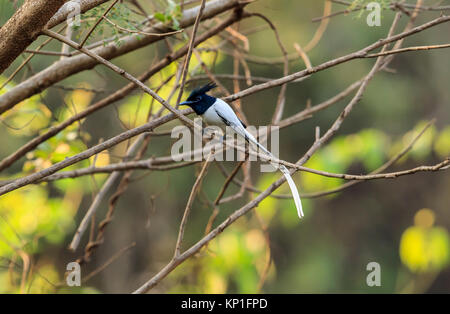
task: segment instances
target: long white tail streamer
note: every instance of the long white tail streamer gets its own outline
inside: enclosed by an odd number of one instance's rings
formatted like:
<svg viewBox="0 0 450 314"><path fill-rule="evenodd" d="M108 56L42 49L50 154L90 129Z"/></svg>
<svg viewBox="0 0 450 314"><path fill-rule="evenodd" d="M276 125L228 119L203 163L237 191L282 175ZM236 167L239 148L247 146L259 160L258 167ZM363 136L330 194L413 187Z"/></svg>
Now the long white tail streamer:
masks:
<svg viewBox="0 0 450 314"><path fill-rule="evenodd" d="M295 183L292 178L288 169L283 165L276 165L273 163L271 163L274 167L279 169L282 173L286 179L291 191L298 214L299 218L305 217L303 212L301 201L298 190ZM256 140L251 133L250 133L244 128L240 126L234 125L230 125L236 133L242 136L247 139L255 145L268 155L275 158L275 156Z"/></svg>

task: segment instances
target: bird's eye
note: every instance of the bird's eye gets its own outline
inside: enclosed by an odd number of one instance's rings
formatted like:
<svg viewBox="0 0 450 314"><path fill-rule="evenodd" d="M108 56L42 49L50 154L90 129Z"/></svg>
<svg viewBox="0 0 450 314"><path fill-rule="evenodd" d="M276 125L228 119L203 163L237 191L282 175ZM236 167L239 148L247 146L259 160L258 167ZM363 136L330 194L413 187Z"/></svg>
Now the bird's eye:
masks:
<svg viewBox="0 0 450 314"><path fill-rule="evenodd" d="M195 101L200 101L201 99L201 97L199 96L195 98Z"/></svg>

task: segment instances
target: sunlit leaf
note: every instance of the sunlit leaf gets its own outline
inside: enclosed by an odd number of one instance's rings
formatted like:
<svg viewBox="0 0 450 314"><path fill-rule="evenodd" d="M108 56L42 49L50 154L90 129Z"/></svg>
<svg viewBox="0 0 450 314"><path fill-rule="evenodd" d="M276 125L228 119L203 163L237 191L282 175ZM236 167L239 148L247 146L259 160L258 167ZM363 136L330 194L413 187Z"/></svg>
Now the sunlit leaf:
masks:
<svg viewBox="0 0 450 314"><path fill-rule="evenodd" d="M403 263L413 272L427 272L439 270L448 264L450 260L450 239L447 230L441 227L431 227L432 220L426 218L430 214L426 214L431 210L420 210L416 216L415 221L416 225L406 229L402 235L400 243L400 257ZM431 221L431 223L422 223L425 221ZM419 213L421 217L418 217Z"/></svg>
<svg viewBox="0 0 450 314"><path fill-rule="evenodd" d="M450 156L450 126L446 126L440 133L436 140L434 147L434 149L438 155L442 158L446 158L446 157Z"/></svg>

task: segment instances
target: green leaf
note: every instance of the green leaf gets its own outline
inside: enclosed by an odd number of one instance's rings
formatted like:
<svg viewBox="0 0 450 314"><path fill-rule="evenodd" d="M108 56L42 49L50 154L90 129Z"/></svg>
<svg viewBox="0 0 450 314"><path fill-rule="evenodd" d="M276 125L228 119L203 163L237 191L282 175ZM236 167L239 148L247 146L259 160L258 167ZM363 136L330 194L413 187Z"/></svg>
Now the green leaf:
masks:
<svg viewBox="0 0 450 314"><path fill-rule="evenodd" d="M154 18L164 23L166 20L166 19L165 15L159 12L158 12L154 14Z"/></svg>

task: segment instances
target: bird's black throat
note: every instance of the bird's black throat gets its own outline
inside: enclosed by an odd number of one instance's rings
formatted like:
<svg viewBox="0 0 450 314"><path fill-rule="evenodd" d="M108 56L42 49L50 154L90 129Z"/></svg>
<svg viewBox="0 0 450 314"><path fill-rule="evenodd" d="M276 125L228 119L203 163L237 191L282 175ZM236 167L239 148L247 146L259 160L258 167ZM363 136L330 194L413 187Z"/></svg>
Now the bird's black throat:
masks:
<svg viewBox="0 0 450 314"><path fill-rule="evenodd" d="M216 98L205 94L201 96L200 95L201 99L200 100L194 103L190 104L190 107L194 110L197 115L202 115L215 103L216 99Z"/></svg>

